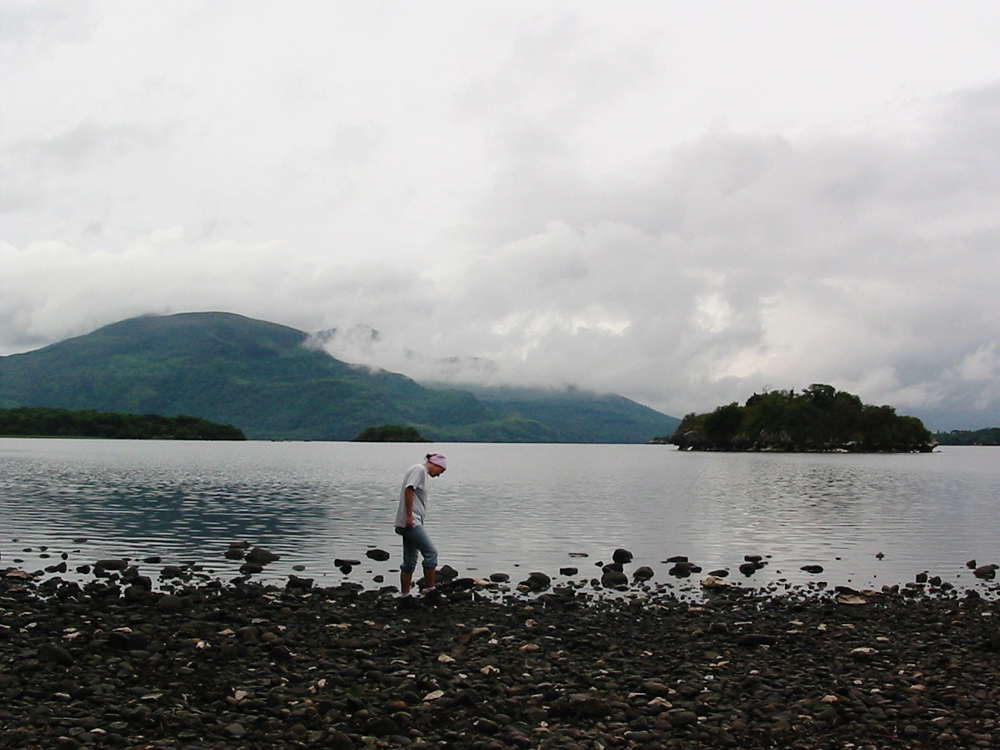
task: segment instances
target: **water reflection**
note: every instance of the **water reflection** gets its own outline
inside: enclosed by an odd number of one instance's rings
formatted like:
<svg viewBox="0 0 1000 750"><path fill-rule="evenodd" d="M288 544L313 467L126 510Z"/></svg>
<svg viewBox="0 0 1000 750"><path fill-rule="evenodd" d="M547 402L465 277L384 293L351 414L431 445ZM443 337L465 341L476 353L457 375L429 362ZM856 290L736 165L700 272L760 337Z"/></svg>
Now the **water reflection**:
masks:
<svg viewBox="0 0 1000 750"><path fill-rule="evenodd" d="M661 446L526 445L435 445L449 456L450 470L431 484L430 530L446 562L465 573L556 571L565 564L580 567L582 577L594 577L616 547L632 549L637 563L652 566L660 580L667 579L665 558L683 554L709 569L724 566L734 571L745 554L770 555L769 564L753 581L812 580L798 569L807 563L824 565L823 581L861 586L910 581L916 572L928 569L951 580L971 577L963 563L974 556L985 562L1000 560L996 519L1000 466L985 449L956 448L921 456L687 454ZM373 545L397 552L398 540L390 529L404 469L422 457L425 446L336 443L169 443L0 439L0 549L5 566L16 556L31 570L53 562L39 551L40 545L71 553L71 564L112 556L162 556L165 562L201 561L221 576L234 576L239 565L222 557L230 542L245 540L283 555L269 571L278 579L297 567L326 584L344 579L332 562L339 557L364 561L351 578L367 584L377 575L392 577L395 561L374 564L363 556Z"/></svg>

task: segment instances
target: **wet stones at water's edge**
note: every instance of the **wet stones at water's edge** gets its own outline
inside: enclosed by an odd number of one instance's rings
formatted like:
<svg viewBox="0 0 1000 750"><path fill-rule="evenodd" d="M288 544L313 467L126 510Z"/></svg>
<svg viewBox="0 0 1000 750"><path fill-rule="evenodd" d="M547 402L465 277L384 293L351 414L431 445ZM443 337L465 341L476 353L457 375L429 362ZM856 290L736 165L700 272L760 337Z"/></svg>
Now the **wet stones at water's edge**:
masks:
<svg viewBox="0 0 1000 750"><path fill-rule="evenodd" d="M395 586L368 589L353 581L326 588L293 574L282 587L257 584L251 574L226 582L202 579L196 565L166 565L152 578L130 560L94 562L91 581L80 582L8 568L0 571L0 735L4 748L394 748L749 748L924 748L1000 746L1000 608L997 585L977 575L978 590L959 591L927 573L877 592L815 585L802 590L751 589L721 568L702 575L700 566L680 556L664 560L681 584L692 574L689 596L651 583L651 569L619 553L593 563L593 578L574 581L540 572L470 578L447 566L440 571L436 598L418 597L403 611ZM748 556L749 578L768 561L762 556Z"/></svg>
<svg viewBox="0 0 1000 750"><path fill-rule="evenodd" d="M703 567L682 554L661 559L660 577L651 565L633 564L633 552L619 547L611 554L612 562L596 561L592 573L576 564L559 567L557 584L590 589L595 596L618 595L636 588L657 590L674 589L678 594L699 596L703 589L725 586L754 587L759 594L793 591L802 585L812 592L827 589L831 584L819 577L827 570L819 564L800 565L797 570L808 575L803 584L792 584L779 565L765 580L756 581L755 574L771 565L770 555L746 554L738 565L713 569L705 576ZM161 566L155 579L139 573L140 562L129 558L106 558L80 565L70 565L68 552L59 552L60 561L31 573L37 579L66 575L78 582L91 575L127 596L156 588L168 594L176 587L193 584L222 585L226 573L211 563L164 563L160 555L143 556L141 564ZM297 575L310 569L306 564L291 564L292 574L279 572L272 565L283 557L267 548L244 541L231 543L220 557L239 563L237 577L229 577L229 584L255 580L261 583L303 589L330 583L323 572L310 577ZM376 588L386 591L386 573L399 573L392 565L393 553L373 546L367 548L363 557L334 557L333 566L343 577L343 584L365 589ZM925 571L916 573L912 582L891 586L882 584L881 590L913 596L975 586L986 591L996 578L998 564L981 564L972 558L964 565L973 575L959 584ZM474 577L481 594L491 594L494 598L514 592L530 595L545 591L555 584L547 573L535 571L512 581L509 573L496 571L485 578ZM24 553L36 552L39 560L54 557L45 545L37 549L23 548ZM439 572L441 579L457 578L459 572L446 565ZM590 553L574 551L567 556L583 561ZM2 559L23 565L24 559L7 555ZM886 556L879 551L873 558L881 560ZM742 577L731 575L733 567Z"/></svg>
<svg viewBox="0 0 1000 750"><path fill-rule="evenodd" d="M558 568L559 584L592 589L596 596L626 592L634 588L676 589L678 593L699 594L700 589L731 585L756 588L758 593L789 591L796 589L780 568L773 569L767 580L757 581L754 576L771 564L770 555L747 554L739 564L732 566L743 578L732 576L730 567L714 568L704 577L702 566L681 555L661 559L660 575L649 565L633 564L633 552L620 547L611 554L612 563L596 560L593 574L575 564ZM68 574L80 583L81 577L92 576L125 590L125 595L134 594L130 589L160 590L169 594L175 587L194 583L220 585L225 575L214 564L188 563L163 564L160 555L144 556L141 564L161 566L155 579L139 574L139 562L128 558L102 558L93 563L70 566L68 552L60 552L60 561L33 572L35 579ZM221 556L227 560L240 562L237 577L228 579L230 583L252 581L274 585L282 582L290 587L305 589L317 583L317 577L299 576L310 568L302 563L291 565L292 574L277 572L272 565L283 557L269 549L244 542L232 542ZM368 547L363 557L334 557L333 566L345 579L354 578L357 587L385 589L386 573L398 573L398 568L390 568L393 553L377 547ZM536 571L513 581L507 572L494 572L481 581L486 592L500 597L513 591L530 595L545 591L554 584L548 574ZM953 590L957 584L923 571L915 574L912 582L892 586L882 585L881 590L915 596L923 593ZM960 586L990 586L1000 568L997 564L980 564L972 558L964 566L973 573ZM811 591L827 589L831 584L818 577L827 570L821 564L806 564L798 567L798 571L808 574L804 585ZM439 574L444 579L457 577L459 573L446 564ZM47 546L38 547L38 559L52 558ZM590 556L585 552L569 552L569 558L583 559ZM330 583L320 572L319 585ZM24 560L14 556L13 563L24 564ZM664 573L677 583L664 582ZM874 557L880 561L886 556L879 552ZM25 547L25 553L37 551Z"/></svg>

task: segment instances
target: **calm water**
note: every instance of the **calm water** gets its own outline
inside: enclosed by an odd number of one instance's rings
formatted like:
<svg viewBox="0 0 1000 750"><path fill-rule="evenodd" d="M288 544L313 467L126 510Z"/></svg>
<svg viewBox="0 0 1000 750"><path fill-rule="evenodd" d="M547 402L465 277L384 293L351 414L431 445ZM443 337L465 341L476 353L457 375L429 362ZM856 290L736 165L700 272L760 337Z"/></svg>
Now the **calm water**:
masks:
<svg viewBox="0 0 1000 750"><path fill-rule="evenodd" d="M1000 563L1000 449L947 447L928 455L781 455L683 453L662 445L508 445L456 444L433 446L449 457L449 472L431 481L428 526L445 562L466 576L508 572L515 582L534 569L556 576L561 566L579 567L578 580L594 577L617 546L632 550L637 565L649 565L657 573L654 582L682 584L668 575L667 556L686 555L709 571L723 566L745 587L783 580L795 585L816 581L865 587L910 581L924 570L961 586L988 587L974 579L964 562ZM392 526L402 475L428 448L419 445L332 443L215 443L0 439L0 563L38 571L68 552L70 568L101 558L162 556L164 563L200 562L214 576L227 580L237 574L238 564L222 557L230 542L244 540L279 553L282 559L269 567L265 580L280 581L298 565L320 585L335 585L346 578L332 563L338 557L364 561L345 579L372 586L376 574L394 583L399 543ZM769 565L748 580L736 570L746 554L769 555ZM392 561L376 564L364 556L371 546L392 551ZM805 563L825 566L819 577L799 571ZM158 566L146 566L143 571L155 577Z"/></svg>

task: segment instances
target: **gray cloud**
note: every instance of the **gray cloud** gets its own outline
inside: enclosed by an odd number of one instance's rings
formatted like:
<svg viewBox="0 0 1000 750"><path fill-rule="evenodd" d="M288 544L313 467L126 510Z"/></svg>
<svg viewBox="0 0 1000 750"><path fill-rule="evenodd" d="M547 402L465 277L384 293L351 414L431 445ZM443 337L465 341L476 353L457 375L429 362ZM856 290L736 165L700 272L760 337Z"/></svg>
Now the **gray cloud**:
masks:
<svg viewBox="0 0 1000 750"><path fill-rule="evenodd" d="M963 68L926 91L830 123L828 98L845 108L876 99L870 79L930 81L940 68L839 67L843 50L817 51L812 66L790 66L769 44L766 56L749 35L733 31L728 47L701 29L699 12L648 5L639 21L599 3L553 8L528 16L504 3L484 3L448 19L408 10L407 24L387 28L373 11L305 3L302 16L283 14L264 2L246 13L202 5L123 14L114 6L95 6L79 36L13 18L2 33L19 42L2 57L12 86L0 90L3 223L0 245L0 353L23 351L136 314L225 309L314 331L337 328L326 345L338 357L419 377L613 390L675 415L711 408L764 388L800 388L821 381L928 418L934 427L982 427L1000 423L1000 302L993 288L999 275L1000 84L984 82ZM987 71L995 45L976 31L963 44ZM919 4L906 22L932 40L934 14ZM117 60L141 30L146 49L124 70ZM794 25L772 30L802 55ZM29 91L65 79L40 103Z"/></svg>
<svg viewBox="0 0 1000 750"><path fill-rule="evenodd" d="M86 0L70 3L60 2L56 0L5 0L0 13L0 37L6 50L15 45L29 54L51 54L53 48L61 44L81 44L91 39L99 18L93 3Z"/></svg>
<svg viewBox="0 0 1000 750"><path fill-rule="evenodd" d="M150 149L163 140L163 133L141 125L133 124L109 125L85 121L71 130L52 137L34 139L15 143L12 149L14 153L26 159L32 168L70 172L123 155L138 149Z"/></svg>

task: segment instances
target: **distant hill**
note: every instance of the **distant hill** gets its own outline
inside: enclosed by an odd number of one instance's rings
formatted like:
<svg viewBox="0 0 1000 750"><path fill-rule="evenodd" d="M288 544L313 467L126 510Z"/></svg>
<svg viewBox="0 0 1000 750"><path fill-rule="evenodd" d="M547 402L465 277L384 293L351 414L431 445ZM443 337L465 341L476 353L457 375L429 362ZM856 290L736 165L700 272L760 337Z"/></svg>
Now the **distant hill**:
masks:
<svg viewBox="0 0 1000 750"><path fill-rule="evenodd" d="M589 393L572 387L563 389L465 386L483 403L498 412L513 417L531 417L546 424L559 425L562 441L583 443L598 442L650 442L652 436L674 431L681 420L668 416L618 395Z"/></svg>
<svg viewBox="0 0 1000 750"><path fill-rule="evenodd" d="M0 357L0 408L35 407L173 416L184 414L238 427L249 439L350 440L368 428L388 424L415 428L426 438L437 441L521 442L648 442L653 436L674 430L677 420L624 398L567 391L534 398L478 396L468 390L424 387L404 375L352 366L310 345L310 335L296 329L229 313L213 312L133 318L32 352Z"/></svg>
<svg viewBox="0 0 1000 750"><path fill-rule="evenodd" d="M930 452L934 444L932 435L918 418L898 415L893 407L864 405L859 397L823 384L814 384L801 392L775 391L752 395L743 406L734 403L719 407L710 413L687 415L673 434L655 440L676 445L683 450L816 452L823 451L874 452Z"/></svg>

